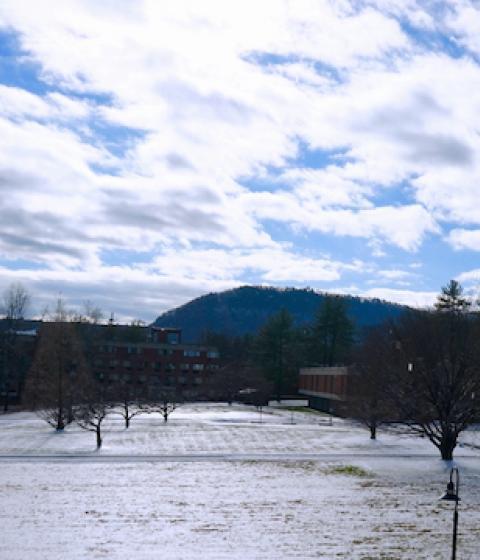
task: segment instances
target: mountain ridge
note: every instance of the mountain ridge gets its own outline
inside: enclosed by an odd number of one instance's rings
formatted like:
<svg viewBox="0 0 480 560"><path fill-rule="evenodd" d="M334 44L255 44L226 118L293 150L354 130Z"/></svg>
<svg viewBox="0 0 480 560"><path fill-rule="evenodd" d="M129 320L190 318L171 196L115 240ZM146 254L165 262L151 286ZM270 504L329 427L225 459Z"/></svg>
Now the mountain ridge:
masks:
<svg viewBox="0 0 480 560"><path fill-rule="evenodd" d="M389 318L395 319L409 307L375 298L367 298L356 296L319 292L309 288L281 288L246 285L220 292L213 292L198 297L178 307L162 313L151 325L161 327L176 327L182 329L182 337L185 342L197 342L208 331L221 333L232 336L238 336L250 333L254 335L269 317L282 309L287 309L292 315L297 326L311 323L317 309L326 297L337 297L345 301L348 314L359 328L378 324Z"/></svg>

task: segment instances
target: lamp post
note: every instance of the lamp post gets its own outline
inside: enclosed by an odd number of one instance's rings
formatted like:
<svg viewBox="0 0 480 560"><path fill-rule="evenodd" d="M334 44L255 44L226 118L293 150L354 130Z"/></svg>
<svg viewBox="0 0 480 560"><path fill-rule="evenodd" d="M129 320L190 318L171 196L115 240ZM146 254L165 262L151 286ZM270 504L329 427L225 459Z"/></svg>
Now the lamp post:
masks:
<svg viewBox="0 0 480 560"><path fill-rule="evenodd" d="M440 499L442 500L455 502L453 521L452 557L452 560L456 559L457 530L458 524L458 502L460 501L459 492L459 485L460 481L458 468L455 467L450 470L450 478L447 484L447 489L444 495L442 495Z"/></svg>

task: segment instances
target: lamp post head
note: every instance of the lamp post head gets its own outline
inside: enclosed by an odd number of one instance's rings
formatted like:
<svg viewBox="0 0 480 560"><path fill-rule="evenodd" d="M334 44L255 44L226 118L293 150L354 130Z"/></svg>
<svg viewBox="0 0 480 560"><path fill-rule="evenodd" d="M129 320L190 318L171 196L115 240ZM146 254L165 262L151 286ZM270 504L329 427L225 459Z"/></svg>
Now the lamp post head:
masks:
<svg viewBox="0 0 480 560"><path fill-rule="evenodd" d="M457 494L454 485L455 484L451 481L447 483L447 489L445 493L439 498L441 500L458 502L460 499Z"/></svg>
<svg viewBox="0 0 480 560"><path fill-rule="evenodd" d="M451 501L458 503L460 500L459 495L459 474L458 469L455 467L450 470L450 477L445 494L440 497L440 500Z"/></svg>

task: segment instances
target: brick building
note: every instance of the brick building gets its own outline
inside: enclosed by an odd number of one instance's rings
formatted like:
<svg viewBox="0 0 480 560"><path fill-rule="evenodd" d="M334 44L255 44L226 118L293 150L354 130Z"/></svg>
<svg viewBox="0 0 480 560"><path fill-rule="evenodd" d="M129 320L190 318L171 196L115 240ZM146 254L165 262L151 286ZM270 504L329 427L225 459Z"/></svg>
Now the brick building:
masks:
<svg viewBox="0 0 480 560"><path fill-rule="evenodd" d="M147 394L154 397L167 390L184 399L207 399L213 394L212 377L219 367L219 354L216 348L197 344L182 344L181 329L118 325L96 325L85 323L75 323L76 331L81 341L85 356L93 374L106 388L113 389L119 385L135 387L138 395ZM50 323L39 321L22 321L15 326L15 331L6 320L0 320L0 406L8 402L14 404L19 402L26 376L33 361L37 345L43 334L49 332L46 328ZM12 339L15 343L13 356Z"/></svg>
<svg viewBox="0 0 480 560"><path fill-rule="evenodd" d="M19 402L23 387L26 375L31 365L36 345L38 329L41 327L41 321L18 319L19 320L1 319L0 322L0 405L6 412L10 405L15 405Z"/></svg>
<svg viewBox="0 0 480 560"><path fill-rule="evenodd" d="M216 348L207 346L181 343L181 329L150 327L133 327L129 337L128 328L120 336L103 336L101 341L94 346L94 353L92 364L94 374L98 380L107 385L114 385L119 383L134 384L139 387L148 386L150 393L160 392L167 389L187 399L200 398L208 398L210 390L207 386L211 376L219 367L219 354ZM109 333L108 329L116 329L117 327L105 326L105 335L119 335L120 331Z"/></svg>
<svg viewBox="0 0 480 560"><path fill-rule="evenodd" d="M301 368L299 374L299 393L309 397L310 407L326 412L340 414L347 397L347 387L349 372L347 366L339 366L335 367L311 367Z"/></svg>

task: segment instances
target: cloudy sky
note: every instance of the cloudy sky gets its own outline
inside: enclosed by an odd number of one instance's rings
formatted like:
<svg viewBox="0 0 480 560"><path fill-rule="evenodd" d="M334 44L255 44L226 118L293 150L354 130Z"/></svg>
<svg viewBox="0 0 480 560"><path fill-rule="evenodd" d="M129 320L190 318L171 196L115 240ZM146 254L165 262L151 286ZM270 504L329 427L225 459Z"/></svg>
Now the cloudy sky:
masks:
<svg viewBox="0 0 480 560"><path fill-rule="evenodd" d="M480 4L466 1L362 0L174 0L1 0L0 5L0 290L19 280L31 291L36 310L60 293L73 305L89 300L124 319L138 317L147 320L198 295L248 283L300 287L378 297L416 305L431 304L441 285L457 277L468 289L477 290L480 279Z"/></svg>

